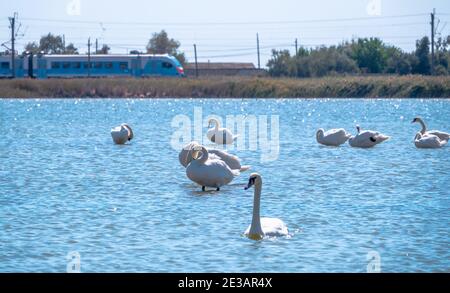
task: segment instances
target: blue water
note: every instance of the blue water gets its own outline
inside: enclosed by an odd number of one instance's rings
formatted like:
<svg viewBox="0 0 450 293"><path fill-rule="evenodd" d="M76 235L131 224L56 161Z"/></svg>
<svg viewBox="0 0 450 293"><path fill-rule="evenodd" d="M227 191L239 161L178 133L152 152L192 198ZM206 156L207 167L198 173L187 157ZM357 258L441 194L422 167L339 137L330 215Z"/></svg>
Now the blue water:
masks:
<svg viewBox="0 0 450 293"><path fill-rule="evenodd" d="M450 100L344 100L338 99L296 100L260 100L172 99L150 100L128 99L41 100L0 100L0 272L66 272L68 252L76 251L81 255L81 272L367 272L367 253L374 251L380 255L382 272L450 272L450 146L436 150L418 150L411 141L420 127L409 122L416 116L422 116L432 129L450 131ZM225 115L280 115L279 159L262 163L259 151L244 150L234 152L263 177L262 215L283 219L290 231L290 237L252 241L242 235L251 220L253 190L243 191L250 172L244 173L219 192L201 192L200 187L189 181L182 166L178 162L178 151L171 148L170 138L175 130L170 124L176 114L194 115L194 107L202 107L203 115L216 114L225 119ZM345 145L339 148L320 147L315 140L316 128L343 127L352 132L356 123L367 129L377 130L392 136L391 140L368 150L355 149ZM129 146L113 145L109 128L127 121L134 128L135 138Z"/></svg>

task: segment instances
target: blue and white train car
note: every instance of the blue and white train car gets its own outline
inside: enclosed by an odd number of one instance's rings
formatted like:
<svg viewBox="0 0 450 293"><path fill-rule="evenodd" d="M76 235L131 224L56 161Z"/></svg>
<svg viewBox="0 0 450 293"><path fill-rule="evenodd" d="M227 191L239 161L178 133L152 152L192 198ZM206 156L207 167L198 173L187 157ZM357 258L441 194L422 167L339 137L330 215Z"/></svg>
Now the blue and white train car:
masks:
<svg viewBox="0 0 450 293"><path fill-rule="evenodd" d="M4 56L0 56L0 78L9 78L13 77L12 64L10 55L6 55ZM24 67L24 65L28 65L27 60L28 62L28 58L20 56L19 57L15 57L15 77L23 77L28 76L28 72L27 71Z"/></svg>
<svg viewBox="0 0 450 293"><path fill-rule="evenodd" d="M168 55L154 55L145 54L141 55L89 55L72 55L36 55L33 59L33 72L35 77L40 78L63 78L86 77L109 77L132 76L137 77L166 76L183 77L184 73L183 67L175 57Z"/></svg>

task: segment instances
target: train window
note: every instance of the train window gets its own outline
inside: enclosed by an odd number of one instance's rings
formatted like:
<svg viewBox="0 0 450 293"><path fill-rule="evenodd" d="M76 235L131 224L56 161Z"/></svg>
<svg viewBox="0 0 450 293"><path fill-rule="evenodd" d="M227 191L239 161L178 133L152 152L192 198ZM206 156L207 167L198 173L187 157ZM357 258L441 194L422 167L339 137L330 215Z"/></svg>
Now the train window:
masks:
<svg viewBox="0 0 450 293"><path fill-rule="evenodd" d="M9 69L9 62L1 62L1 68L4 69Z"/></svg>
<svg viewBox="0 0 450 293"><path fill-rule="evenodd" d="M103 67L103 63L101 62L95 62L94 67L97 69L101 69Z"/></svg>
<svg viewBox="0 0 450 293"><path fill-rule="evenodd" d="M127 70L128 68L128 63L126 62L120 62L119 64L119 68L122 70Z"/></svg>
<svg viewBox="0 0 450 293"><path fill-rule="evenodd" d="M165 68L169 69L173 67L173 65L171 63L167 62L163 62L162 65L163 68Z"/></svg>
<svg viewBox="0 0 450 293"><path fill-rule="evenodd" d="M88 67L89 69L89 63L87 62L83 62L83 68L87 69Z"/></svg>
<svg viewBox="0 0 450 293"><path fill-rule="evenodd" d="M105 65L104 65L106 69L111 69L113 66L112 62L105 62Z"/></svg>
<svg viewBox="0 0 450 293"><path fill-rule="evenodd" d="M72 67L76 69L80 69L81 67L81 62L73 62L72 65Z"/></svg>
<svg viewBox="0 0 450 293"><path fill-rule="evenodd" d="M66 69L70 68L70 62L64 62L63 61L62 68Z"/></svg>
<svg viewBox="0 0 450 293"><path fill-rule="evenodd" d="M60 67L60 63L58 62L51 62L51 68L54 69L59 69Z"/></svg>

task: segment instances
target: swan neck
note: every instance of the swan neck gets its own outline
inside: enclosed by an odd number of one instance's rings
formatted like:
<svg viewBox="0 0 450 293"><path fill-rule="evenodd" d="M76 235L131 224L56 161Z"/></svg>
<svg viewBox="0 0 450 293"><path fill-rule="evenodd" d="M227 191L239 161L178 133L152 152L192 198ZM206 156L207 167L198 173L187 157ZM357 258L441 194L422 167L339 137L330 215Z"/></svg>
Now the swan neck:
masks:
<svg viewBox="0 0 450 293"><path fill-rule="evenodd" d="M252 224L251 222L250 234L254 234L263 235L263 232L261 227L260 212L260 201L262 185L261 183L257 183L254 187L254 194L253 211Z"/></svg>
<svg viewBox="0 0 450 293"><path fill-rule="evenodd" d="M129 140L133 139L134 135L132 130L131 127L127 126L129 125L124 125L124 127L127 131L128 132L128 136Z"/></svg>
<svg viewBox="0 0 450 293"><path fill-rule="evenodd" d="M208 160L209 155L207 150L203 145L201 148L201 152L202 154L200 158L199 157L198 161L203 164Z"/></svg>
<svg viewBox="0 0 450 293"><path fill-rule="evenodd" d="M424 122L422 121L424 120L418 119L418 121L421 125L422 127L421 134L425 134L426 132L426 126Z"/></svg>
<svg viewBox="0 0 450 293"><path fill-rule="evenodd" d="M220 126L219 121L216 119L213 118L209 120L216 126L214 127L216 131L217 130L218 130Z"/></svg>
<svg viewBox="0 0 450 293"><path fill-rule="evenodd" d="M421 132L417 133L414 140L417 142L422 138L422 134L420 133Z"/></svg>
<svg viewBox="0 0 450 293"><path fill-rule="evenodd" d="M319 129L316 134L316 138L318 142L319 141L323 138L324 134L323 130L321 129Z"/></svg>

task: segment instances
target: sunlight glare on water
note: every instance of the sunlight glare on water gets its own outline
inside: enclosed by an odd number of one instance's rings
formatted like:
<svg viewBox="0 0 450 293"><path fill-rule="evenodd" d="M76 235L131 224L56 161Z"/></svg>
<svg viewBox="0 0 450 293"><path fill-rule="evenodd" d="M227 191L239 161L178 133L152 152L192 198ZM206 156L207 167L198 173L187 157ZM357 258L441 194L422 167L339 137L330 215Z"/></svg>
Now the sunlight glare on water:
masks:
<svg viewBox="0 0 450 293"><path fill-rule="evenodd" d="M430 128L450 132L450 104L447 100L317 99L305 100L255 99L65 99L13 100L3 99L0 103L0 122L2 133L0 144L0 272L65 272L67 252L76 251L81 254L81 272L366 272L368 251L377 251L381 258L381 270L385 272L450 272L450 146L435 150L419 150L414 147L413 139L420 126L410 122L416 116L422 116ZM193 117L194 107L202 107L203 115L215 114L225 119L225 115L280 115L280 153L276 161L261 163L259 151L235 151L245 165L252 165L251 172L259 172L263 179L261 215L283 219L289 228L291 237L253 241L242 236L252 217L253 190L243 191L250 172L243 173L219 192L201 192L201 188L190 181L178 161L178 151L171 148L170 139L174 130L170 122L178 113ZM390 135L392 139L372 149L355 149L346 144L338 148L319 146L314 139L317 128L344 128L355 134L355 124ZM133 127L135 138L129 145L118 146L112 143L109 129L125 121Z"/></svg>

